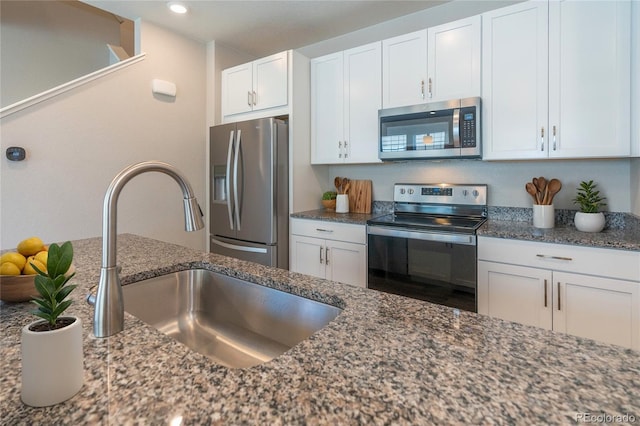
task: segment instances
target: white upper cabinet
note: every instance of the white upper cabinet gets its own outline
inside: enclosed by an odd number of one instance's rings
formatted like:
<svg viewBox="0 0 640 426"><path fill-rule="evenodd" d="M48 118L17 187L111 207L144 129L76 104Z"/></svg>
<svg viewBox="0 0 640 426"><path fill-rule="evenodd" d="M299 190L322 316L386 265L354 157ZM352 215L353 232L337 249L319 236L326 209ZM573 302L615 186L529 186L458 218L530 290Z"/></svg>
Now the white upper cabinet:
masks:
<svg viewBox="0 0 640 426"><path fill-rule="evenodd" d="M340 52L313 59L311 63L311 126L312 164L359 163L379 162L377 153L378 135L377 127L378 111L381 107L381 43L377 42Z"/></svg>
<svg viewBox="0 0 640 426"><path fill-rule="evenodd" d="M544 133L547 127L548 111L548 2L528 2L490 12L483 14L483 72L482 102L483 108L483 159L512 159L547 158Z"/></svg>
<svg viewBox="0 0 640 426"><path fill-rule="evenodd" d="M269 110L288 105L288 52L284 51L249 63L236 66L222 71L222 113L223 117L263 110Z"/></svg>
<svg viewBox="0 0 640 426"><path fill-rule="evenodd" d="M625 1L590 1L584 2L568 1L550 1L549 6L549 123L551 131L549 156L560 158L585 157L605 157L628 156L630 151L630 3Z"/></svg>
<svg viewBox="0 0 640 426"><path fill-rule="evenodd" d="M475 96L479 96L481 91L481 16L476 16L388 39L383 41L383 108L411 105L434 101Z"/></svg>
<svg viewBox="0 0 640 426"><path fill-rule="evenodd" d="M388 108L415 104L426 102L427 62L427 30L419 31L387 39L382 41L383 69L383 107Z"/></svg>
<svg viewBox="0 0 640 426"><path fill-rule="evenodd" d="M630 155L630 113L630 4L624 1L608 2L602 1L584 2L568 1L527 2L483 14L483 66L482 77L484 159L492 160L507 159L622 157Z"/></svg>
<svg viewBox="0 0 640 426"><path fill-rule="evenodd" d="M480 96L481 92L481 15L468 18L435 27L428 28L428 65L427 98L431 101Z"/></svg>

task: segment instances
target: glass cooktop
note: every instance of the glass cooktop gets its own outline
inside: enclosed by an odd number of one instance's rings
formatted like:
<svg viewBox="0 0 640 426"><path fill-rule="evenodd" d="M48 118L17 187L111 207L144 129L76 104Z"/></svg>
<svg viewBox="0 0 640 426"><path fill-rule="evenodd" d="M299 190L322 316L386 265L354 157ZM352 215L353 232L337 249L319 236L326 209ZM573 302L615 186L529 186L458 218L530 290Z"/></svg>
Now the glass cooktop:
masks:
<svg viewBox="0 0 640 426"><path fill-rule="evenodd" d="M449 232L453 232L474 233L486 220L485 218L432 215L418 214L396 214L392 213L387 215L371 219L366 223L369 225L375 225L396 227L408 229L427 230Z"/></svg>

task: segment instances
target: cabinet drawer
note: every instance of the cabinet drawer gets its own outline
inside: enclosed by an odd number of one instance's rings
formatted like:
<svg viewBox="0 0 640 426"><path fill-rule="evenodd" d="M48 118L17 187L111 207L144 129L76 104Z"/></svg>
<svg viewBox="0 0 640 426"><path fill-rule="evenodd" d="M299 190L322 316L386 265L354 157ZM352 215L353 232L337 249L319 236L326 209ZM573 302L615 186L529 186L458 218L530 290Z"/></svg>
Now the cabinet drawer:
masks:
<svg viewBox="0 0 640 426"><path fill-rule="evenodd" d="M615 278L636 281L640 281L640 252L577 246L561 244L545 243L485 237L478 237L478 259L496 262L520 265L559 271L573 272L583 274Z"/></svg>
<svg viewBox="0 0 640 426"><path fill-rule="evenodd" d="M366 227L363 225L348 224L342 223L301 219L291 219L291 233L297 235L306 236L331 240L350 242L360 244L366 244Z"/></svg>

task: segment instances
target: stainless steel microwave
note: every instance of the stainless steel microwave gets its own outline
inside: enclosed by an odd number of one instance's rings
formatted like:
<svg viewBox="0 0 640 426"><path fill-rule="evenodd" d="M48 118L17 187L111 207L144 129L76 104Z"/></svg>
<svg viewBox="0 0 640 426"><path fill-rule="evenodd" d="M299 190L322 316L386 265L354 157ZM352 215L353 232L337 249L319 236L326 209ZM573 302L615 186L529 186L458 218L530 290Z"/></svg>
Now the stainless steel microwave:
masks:
<svg viewBox="0 0 640 426"><path fill-rule="evenodd" d="M419 159L458 158L481 158L481 123L480 119L481 101L479 97L468 98L385 109L379 110L379 158L384 161Z"/></svg>

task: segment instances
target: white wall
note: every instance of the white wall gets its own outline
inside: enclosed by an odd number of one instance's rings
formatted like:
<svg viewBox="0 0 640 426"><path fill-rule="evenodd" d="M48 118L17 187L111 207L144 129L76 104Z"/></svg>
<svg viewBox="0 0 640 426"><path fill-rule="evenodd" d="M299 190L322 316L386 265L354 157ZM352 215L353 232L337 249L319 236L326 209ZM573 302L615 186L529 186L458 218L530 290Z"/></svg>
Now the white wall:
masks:
<svg viewBox="0 0 640 426"><path fill-rule="evenodd" d="M23 238L37 234L47 242L98 236L102 233L102 205L105 192L114 175L131 163L155 159L172 163L188 177L204 209L205 189L204 157L205 153L205 82L206 56L205 45L182 37L150 24L142 23L142 51L146 53L145 60L32 107L2 118L0 122L1 151L12 145L24 146L28 154L26 162L10 162L3 155L0 161L0 249L12 248ZM164 174L149 173L136 177L123 189L119 202L118 233L130 232L199 249L205 248L205 231L190 233L184 232L181 192L175 182ZM177 97L172 99L155 98L151 91L151 81L154 77L171 81L177 84Z"/></svg>
<svg viewBox="0 0 640 426"><path fill-rule="evenodd" d="M31 96L110 65L107 43L117 45L121 43L121 26L113 15L79 2L49 1L1 1L0 27L1 59L2 63L0 105L7 106Z"/></svg>
<svg viewBox="0 0 640 426"><path fill-rule="evenodd" d="M619 160L602 160L495 162L472 160L421 161L397 163L387 163L371 165L331 166L329 176L344 176L354 179L371 179L373 183L373 196L374 200L393 201L393 184L406 182L425 183L473 183L488 184L488 204L492 206L531 207L531 199L525 190L525 183L534 177L558 178L564 186L554 199L554 205L561 209L576 209L572 202L580 181L593 179L601 192L607 199L606 211L630 212L629 186L630 178L630 159ZM331 181L326 186L331 187Z"/></svg>

